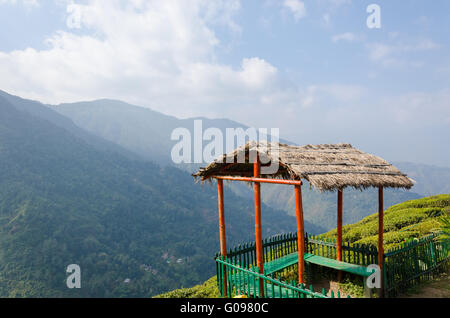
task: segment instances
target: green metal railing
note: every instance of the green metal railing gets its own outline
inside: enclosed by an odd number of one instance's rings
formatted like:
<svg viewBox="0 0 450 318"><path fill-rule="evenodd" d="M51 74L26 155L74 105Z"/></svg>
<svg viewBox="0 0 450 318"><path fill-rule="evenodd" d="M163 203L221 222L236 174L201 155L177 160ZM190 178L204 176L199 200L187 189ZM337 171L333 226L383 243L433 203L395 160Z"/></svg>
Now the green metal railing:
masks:
<svg viewBox="0 0 450 318"><path fill-rule="evenodd" d="M216 259L218 266L218 278L219 288L221 295L231 298L241 295L254 298L261 298L263 292L265 298L335 298L333 291L328 297L324 288L321 293L314 292L313 285L308 289L302 284L298 285L293 281L287 282L283 282L275 278L263 275L257 272L253 268L248 269L232 263L231 259L220 256ZM340 298L340 294L338 291L337 298ZM262 289L259 287L262 283Z"/></svg>
<svg viewBox="0 0 450 318"><path fill-rule="evenodd" d="M347 242L343 242L342 247L342 261L347 263L364 266L379 263L377 258L378 252L377 248L371 245L359 244L351 244ZM320 237L307 234L305 239L306 251L308 253L332 259L337 260L337 244L335 239L321 238Z"/></svg>
<svg viewBox="0 0 450 318"><path fill-rule="evenodd" d="M413 242L401 244L396 248L384 253L384 286L385 296L394 296L415 284L431 279L437 274L447 268L450 258L450 240L442 241L438 240L439 234L434 234ZM255 275L261 275L253 272L256 266L256 243L243 244L229 250L225 259L217 253L216 259L222 261L217 261L218 285L222 289L220 276L223 270L228 270L223 265L238 267L234 270L251 272ZM270 237L263 240L264 262L272 261L293 253L297 252L297 233L289 233ZM375 246L358 244L343 243L343 262L365 266L378 263L378 251ZM332 239L324 239L316 236L305 234L305 252L332 259L336 259L336 241ZM274 277L263 276L270 282ZM281 283L289 285L294 285L287 283Z"/></svg>
<svg viewBox="0 0 450 318"><path fill-rule="evenodd" d="M297 233L287 233L289 234L276 235L263 240L263 247L264 263L277 259L297 251ZM239 264L242 267L247 269L256 265L256 242L251 242L237 246L233 249L230 249L227 253L227 258L233 263ZM218 257L219 253L215 256Z"/></svg>
<svg viewBox="0 0 450 318"><path fill-rule="evenodd" d="M227 252L226 258L221 255L217 254L216 257L218 285L222 295L230 296L245 292L235 286L243 286L250 287L255 297L260 297L259 290L255 291L252 285L261 278L263 283L275 288L282 288L273 295L270 288L269 293L264 296L287 298L288 297L301 298L306 295L311 298L311 290L315 298L319 297L318 295L324 296L324 291L322 294L313 292L313 287L306 289L302 286L297 286L295 282L282 282L274 278L273 275L269 276L262 275L255 271L256 265L256 246L255 241L237 246ZM263 240L263 258L265 263L275 260L298 251L297 238L297 233L288 233L270 237ZM313 254L331 258L336 258L336 243L331 241L319 241L316 237L306 234L305 244L307 248L307 252ZM347 253L348 257L360 260L367 259L372 256L373 250L365 249L359 246L347 246L343 248ZM249 282L243 282L239 277L234 274L233 270L250 275L251 279L244 275L240 275L244 278ZM283 269L288 270L297 266L296 264ZM224 277L227 277L228 284L222 282ZM291 294L285 294L288 289ZM336 295L340 299L340 292ZM331 291L331 297L335 296ZM231 267L232 272L228 273ZM250 292L246 289L245 293Z"/></svg>
<svg viewBox="0 0 450 318"><path fill-rule="evenodd" d="M273 236L263 240L264 262L268 262L282 257L298 251L297 238L297 233L290 233ZM377 264L377 248L370 245L343 243L343 257L342 261L353 264L367 266L371 264ZM320 238L306 233L305 240L306 252L312 254L333 259L337 259L336 245L336 241L331 239L318 239ZM237 246L227 252L227 258L246 268L256 265L256 246L255 241Z"/></svg>
<svg viewBox="0 0 450 318"><path fill-rule="evenodd" d="M449 263L450 255L450 240L439 240L439 233L431 235L412 242L404 243L384 254L384 259L385 295L393 297L413 286L424 282L433 279L436 274L446 270Z"/></svg>

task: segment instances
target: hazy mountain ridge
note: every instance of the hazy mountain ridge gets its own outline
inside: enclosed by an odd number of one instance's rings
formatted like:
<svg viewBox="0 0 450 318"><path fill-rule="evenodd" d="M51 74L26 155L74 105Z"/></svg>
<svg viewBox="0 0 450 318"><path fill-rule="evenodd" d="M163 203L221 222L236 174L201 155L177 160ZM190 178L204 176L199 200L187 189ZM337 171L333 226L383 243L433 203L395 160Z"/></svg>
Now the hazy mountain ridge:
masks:
<svg viewBox="0 0 450 318"><path fill-rule="evenodd" d="M76 125L71 119L56 112L40 102L24 99L20 97L12 95L0 90L0 97L2 97L13 105L17 109L27 113L35 117L46 121L66 130L76 137L100 150L115 152L133 159L139 159L139 156L135 153L127 150L116 143L108 141L107 140L85 130Z"/></svg>
<svg viewBox="0 0 450 318"><path fill-rule="evenodd" d="M426 196L450 193L450 172L450 168L407 162L394 162L393 164L403 172L407 174L411 178L416 181L412 191L420 194Z"/></svg>
<svg viewBox="0 0 450 318"><path fill-rule="evenodd" d="M240 128L247 130L249 126L227 119L212 119L201 117L182 119L160 113L147 108L131 105L123 102L105 99L89 102L84 102L51 106L56 111L72 120L78 126L94 134L119 145L142 156L147 159L152 160L164 165L172 165L171 150L178 141L171 140L171 134L177 128L186 128L191 132L192 144L194 136L194 121L201 120L203 131L209 128L219 128L225 134L226 128ZM204 146L210 142L204 141ZM285 140L281 142L292 143Z"/></svg>

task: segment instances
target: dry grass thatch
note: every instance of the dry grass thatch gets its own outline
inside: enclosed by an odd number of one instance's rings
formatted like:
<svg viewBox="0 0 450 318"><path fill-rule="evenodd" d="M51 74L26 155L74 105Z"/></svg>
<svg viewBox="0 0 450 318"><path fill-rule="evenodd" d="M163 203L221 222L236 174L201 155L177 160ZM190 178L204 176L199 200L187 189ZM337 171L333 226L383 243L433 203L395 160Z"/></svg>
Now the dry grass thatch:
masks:
<svg viewBox="0 0 450 318"><path fill-rule="evenodd" d="M222 156L205 168L200 169L194 176L203 182L215 176L251 176L257 152L264 168L273 163L279 162L279 169L274 173L262 176L268 178L275 178L299 180L306 178L316 189L330 191L350 187L361 189L371 187L402 188L409 189L414 185L412 180L382 158L366 153L354 148L349 144L333 144L297 146L275 143L262 143L250 142L228 154Z"/></svg>

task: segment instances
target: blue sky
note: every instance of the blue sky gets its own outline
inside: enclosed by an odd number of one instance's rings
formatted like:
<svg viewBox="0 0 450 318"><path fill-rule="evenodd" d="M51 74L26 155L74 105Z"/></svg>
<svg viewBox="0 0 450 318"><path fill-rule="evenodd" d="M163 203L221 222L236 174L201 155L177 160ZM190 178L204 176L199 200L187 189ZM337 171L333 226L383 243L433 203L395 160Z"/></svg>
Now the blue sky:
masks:
<svg viewBox="0 0 450 318"><path fill-rule="evenodd" d="M366 151L378 154L389 160L420 162L450 167L450 56L449 52L450 2L445 0L386 0L382 1L342 0L247 0L131 1L0 0L0 90L52 104L101 98L119 99L179 117L200 116L230 118L256 127L279 128L283 137L298 143L320 143L349 142ZM367 6L374 3L381 7L381 29L367 28Z"/></svg>

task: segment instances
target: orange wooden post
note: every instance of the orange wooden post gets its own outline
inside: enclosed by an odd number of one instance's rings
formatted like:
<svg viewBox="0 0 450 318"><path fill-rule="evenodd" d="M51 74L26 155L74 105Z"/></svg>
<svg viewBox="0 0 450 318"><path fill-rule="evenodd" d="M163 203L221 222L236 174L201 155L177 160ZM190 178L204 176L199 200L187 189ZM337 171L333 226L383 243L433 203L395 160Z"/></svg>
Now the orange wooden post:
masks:
<svg viewBox="0 0 450 318"><path fill-rule="evenodd" d="M336 251L337 260L342 262L342 231L343 215L342 217L343 211L343 192L342 190L338 190L337 212L337 230ZM341 281L342 277L342 273L340 270L338 273L338 280Z"/></svg>
<svg viewBox="0 0 450 318"><path fill-rule="evenodd" d="M380 268L381 281L381 285L380 296L383 297L384 291L384 273L383 269L384 255L383 238L384 228L384 207L383 188L381 185L379 188L378 200L379 198L379 211L378 216L379 214L378 247L378 264Z"/></svg>
<svg viewBox="0 0 450 318"><path fill-rule="evenodd" d="M263 250L261 220L261 202L260 185L259 181L254 183L255 207L255 225L256 247L256 252L257 264L260 274L264 274L263 261ZM260 164L259 157L257 157L257 161L254 164L254 178L260 178L261 165ZM260 296L264 298L264 290L263 279L259 279L259 284Z"/></svg>
<svg viewBox="0 0 450 318"><path fill-rule="evenodd" d="M218 184L218 197L219 219L220 241L220 251L222 256L225 257L227 256L226 238L225 223L224 199L223 188L223 180L217 180ZM224 271L222 277L223 277L224 295L226 298L227 296L227 282L226 271Z"/></svg>
<svg viewBox="0 0 450 318"><path fill-rule="evenodd" d="M225 220L224 203L223 184L223 180L217 180L218 184L218 191L219 215L220 237L220 250L222 255L225 256L227 255L226 234Z"/></svg>
<svg viewBox="0 0 450 318"><path fill-rule="evenodd" d="M305 241L304 220L303 216L302 197L301 186L296 184L295 189L295 193L296 215L297 220L298 252L298 275L300 284L305 283L305 266L304 257Z"/></svg>

